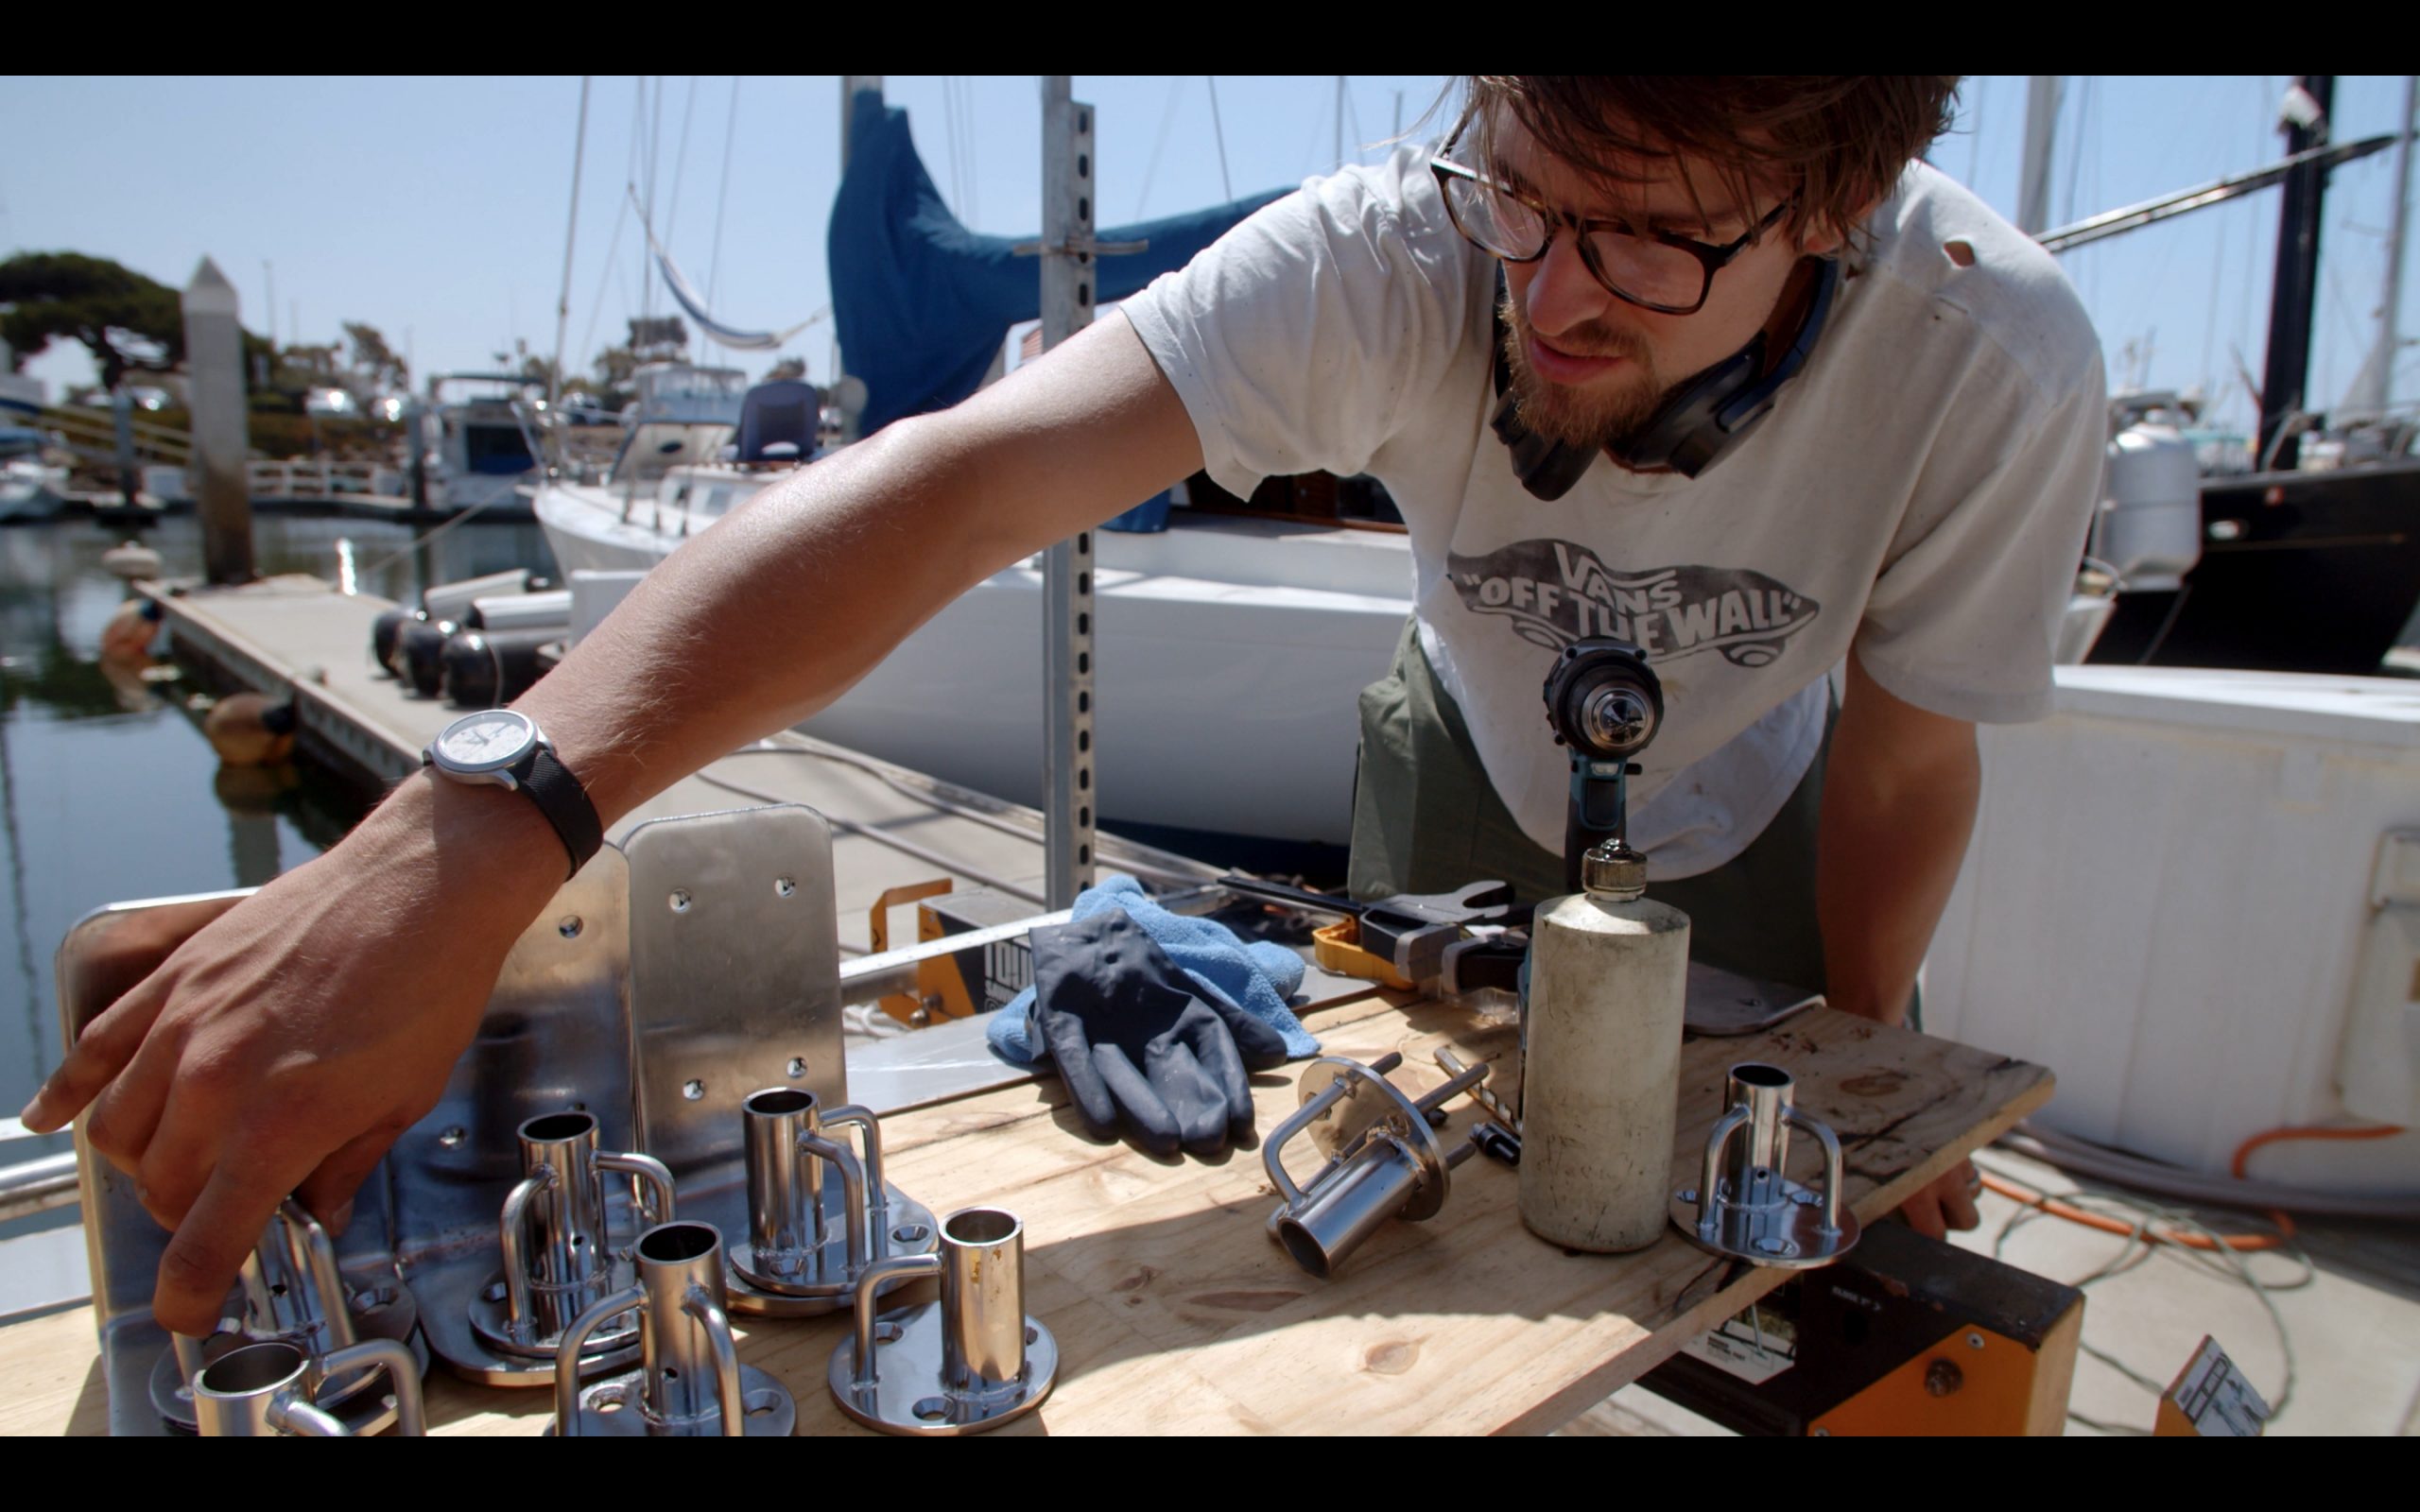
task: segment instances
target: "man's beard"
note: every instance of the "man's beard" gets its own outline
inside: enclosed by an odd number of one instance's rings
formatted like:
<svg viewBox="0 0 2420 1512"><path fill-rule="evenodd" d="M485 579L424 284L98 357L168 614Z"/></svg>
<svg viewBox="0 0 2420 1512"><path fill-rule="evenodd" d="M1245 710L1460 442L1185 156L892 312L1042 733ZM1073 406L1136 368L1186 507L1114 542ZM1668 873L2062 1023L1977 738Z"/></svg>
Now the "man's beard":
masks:
<svg viewBox="0 0 2420 1512"><path fill-rule="evenodd" d="M1501 327L1518 420L1532 433L1554 441L1595 449L1628 438L1654 414L1667 391L1655 371L1651 352L1635 337L1594 325L1582 326L1556 337L1555 348L1575 355L1621 357L1633 364L1620 382L1601 392L1549 383L1531 368L1527 351L1528 328L1509 293L1503 301Z"/></svg>

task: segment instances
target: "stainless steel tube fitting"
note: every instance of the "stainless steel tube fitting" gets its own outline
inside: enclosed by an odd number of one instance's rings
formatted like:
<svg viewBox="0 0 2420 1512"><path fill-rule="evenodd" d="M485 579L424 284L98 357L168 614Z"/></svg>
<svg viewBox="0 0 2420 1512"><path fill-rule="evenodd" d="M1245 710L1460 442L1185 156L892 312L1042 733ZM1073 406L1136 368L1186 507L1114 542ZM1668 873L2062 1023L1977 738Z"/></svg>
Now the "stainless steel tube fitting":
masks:
<svg viewBox="0 0 2420 1512"><path fill-rule="evenodd" d="M172 1430L199 1431L197 1380L206 1368L247 1347L273 1344L295 1349L311 1366L309 1405L350 1434L377 1433L396 1420L402 1378L393 1392L379 1389L389 1377L387 1352L348 1352L363 1334L401 1349L407 1382L417 1383L424 1358L404 1345L413 1338L418 1311L400 1279L388 1278L350 1288L339 1270L332 1241L322 1226L297 1202L287 1198L243 1265L239 1280L240 1312L206 1340L173 1334L148 1379L153 1404Z"/></svg>
<svg viewBox="0 0 2420 1512"><path fill-rule="evenodd" d="M1301 1106L1268 1137L1263 1148L1264 1167L1282 1200L1269 1220L1269 1231L1305 1271L1324 1280L1391 1218L1423 1221L1440 1211L1449 1191L1449 1172L1473 1153L1474 1146L1461 1143L1446 1149L1429 1121L1446 1102L1478 1086L1490 1073L1487 1064L1468 1068L1416 1102L1388 1081L1387 1074L1401 1065L1401 1056L1391 1054L1369 1065L1340 1057L1322 1057L1307 1069L1299 1088ZM1297 1186L1283 1162L1287 1144L1307 1131L1326 1161L1305 1185Z"/></svg>
<svg viewBox="0 0 2420 1512"><path fill-rule="evenodd" d="M853 1418L871 1427L902 1435L956 1435L993 1429L1039 1408L1055 1383L1058 1355L1054 1337L1024 1311L1023 1229L1017 1215L994 1208L969 1208L942 1221L937 1253L878 1260L856 1280L854 1334L834 1350L826 1374L835 1401ZM938 1275L940 1300L876 1315L878 1294L885 1282Z"/></svg>
<svg viewBox="0 0 2420 1512"><path fill-rule="evenodd" d="M355 1371L380 1371L392 1384L392 1401L400 1433L412 1437L426 1434L417 1365L409 1349L394 1340L378 1339L345 1347L318 1358L285 1341L250 1344L228 1352L201 1367L193 1380L192 1398L199 1433L204 1436L356 1436L354 1427L314 1402L318 1390L328 1375Z"/></svg>
<svg viewBox="0 0 2420 1512"><path fill-rule="evenodd" d="M795 1400L771 1376L739 1363L727 1314L721 1238L710 1224L674 1222L652 1228L634 1246L636 1283L598 1299L564 1329L556 1359L556 1432L562 1436L789 1436L796 1425ZM579 1357L586 1341L616 1318L634 1317L642 1345L639 1369L581 1386Z"/></svg>
<svg viewBox="0 0 2420 1512"><path fill-rule="evenodd" d="M636 1201L642 1224L662 1224L674 1217L673 1179L661 1162L643 1155L598 1151L597 1120L583 1110L543 1115L525 1122L517 1131L525 1177L506 1197L500 1215L501 1277L473 1299L472 1322L484 1343L511 1355L552 1360L569 1325L630 1276L630 1261L611 1241L603 1173L626 1176L640 1189ZM585 1349L599 1366L632 1344L636 1329L629 1325L591 1337Z"/></svg>
<svg viewBox="0 0 2420 1512"><path fill-rule="evenodd" d="M1732 1067L1725 1085L1725 1111L1716 1122L1705 1145L1697 1185L1678 1191L1669 1206L1672 1222L1690 1242L1710 1252L1765 1266L1804 1269L1830 1263L1853 1247L1860 1231L1855 1215L1841 1203L1842 1156L1837 1137L1825 1125L1794 1108L1794 1079L1779 1067L1748 1061ZM1786 1174L1792 1128L1816 1139L1824 1155L1821 1191L1789 1180Z"/></svg>
<svg viewBox="0 0 2420 1512"><path fill-rule="evenodd" d="M869 1266L892 1255L931 1251L937 1226L931 1212L885 1183L879 1123L869 1110L853 1105L825 1108L811 1091L779 1086L752 1093L742 1105L747 1206L746 1233L728 1246L732 1307L745 1313L793 1315L828 1312L848 1305L859 1277ZM856 1128L863 1157L847 1143L846 1128Z"/></svg>

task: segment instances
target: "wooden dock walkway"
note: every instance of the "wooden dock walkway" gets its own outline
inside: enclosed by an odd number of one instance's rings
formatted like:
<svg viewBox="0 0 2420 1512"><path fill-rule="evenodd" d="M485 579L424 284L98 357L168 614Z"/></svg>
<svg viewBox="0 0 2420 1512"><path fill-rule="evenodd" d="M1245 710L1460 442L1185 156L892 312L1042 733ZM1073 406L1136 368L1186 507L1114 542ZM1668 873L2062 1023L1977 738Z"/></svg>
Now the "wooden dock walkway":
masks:
<svg viewBox="0 0 2420 1512"><path fill-rule="evenodd" d="M1045 912L1043 816L806 736L786 731L756 748L734 754L669 788L624 819L610 837L617 839L646 819L781 802L805 803L832 820L838 927L844 953L870 948L869 910L889 888L947 876L958 891L982 886L1029 899L1033 915ZM142 590L162 604L169 634L181 653L271 696L295 696L306 746L380 784L393 783L420 767L422 748L462 711L423 696L372 664L372 623L391 603L367 595L347 595L314 578L288 576L233 589ZM1188 859L1103 834L1099 842L1101 868L1174 881L1207 881L1219 871Z"/></svg>

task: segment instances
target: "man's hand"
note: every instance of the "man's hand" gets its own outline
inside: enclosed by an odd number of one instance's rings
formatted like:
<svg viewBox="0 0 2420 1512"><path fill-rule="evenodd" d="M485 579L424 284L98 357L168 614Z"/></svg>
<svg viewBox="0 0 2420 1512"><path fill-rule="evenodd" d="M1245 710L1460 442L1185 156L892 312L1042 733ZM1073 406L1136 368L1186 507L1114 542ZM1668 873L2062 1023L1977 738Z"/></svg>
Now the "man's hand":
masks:
<svg viewBox="0 0 2420 1512"><path fill-rule="evenodd" d="M1973 1230L1980 1225L1977 1203L1981 1188L1980 1177L1971 1161L1962 1160L1957 1167L1922 1190L1901 1206L1896 1215L1920 1233L1936 1240L1945 1239L1948 1230Z"/></svg>
<svg viewBox="0 0 2420 1512"><path fill-rule="evenodd" d="M213 1329L237 1270L287 1194L339 1228L356 1188L397 1136L433 1107L477 1022L513 937L561 879L562 849L532 808L500 789L441 793L425 778L422 791L389 806L329 855L286 874L234 909L199 908L178 921L201 926L185 941L141 940L94 986L116 988L143 964L130 957L167 950L166 959L94 1019L23 1115L28 1127L48 1132L88 1108L83 1133L92 1148L131 1177L146 1211L174 1233L162 1263L154 1310L163 1327L198 1336ZM488 828L493 847L486 891L448 889L434 855L432 810L448 806ZM523 876L514 887L510 856L518 851ZM513 894L536 897L516 914Z"/></svg>

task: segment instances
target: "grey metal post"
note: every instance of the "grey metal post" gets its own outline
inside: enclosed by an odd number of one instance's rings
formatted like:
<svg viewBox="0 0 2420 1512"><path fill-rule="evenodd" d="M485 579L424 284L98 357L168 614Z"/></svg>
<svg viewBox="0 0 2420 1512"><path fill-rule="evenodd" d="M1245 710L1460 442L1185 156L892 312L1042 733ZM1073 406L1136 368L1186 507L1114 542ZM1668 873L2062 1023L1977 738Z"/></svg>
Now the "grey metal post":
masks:
<svg viewBox="0 0 2420 1512"><path fill-rule="evenodd" d="M211 259L204 256L182 298L191 432L191 468L202 529L205 576L214 585L246 583L254 577L251 506L246 477L247 419L237 292Z"/></svg>
<svg viewBox="0 0 2420 1512"><path fill-rule="evenodd" d="M123 379L112 394L114 451L124 506L130 508L136 505L140 483L132 425L132 398Z"/></svg>
<svg viewBox="0 0 2420 1512"><path fill-rule="evenodd" d="M1046 778L1046 905L1053 910L1066 907L1094 880L1093 626L1094 608L1092 531L1049 547L1045 558ZM1093 108L1071 99L1070 76L1045 76L1043 87L1043 222L1040 274L1044 349L1054 348L1092 322L1096 274L1094 253Z"/></svg>

